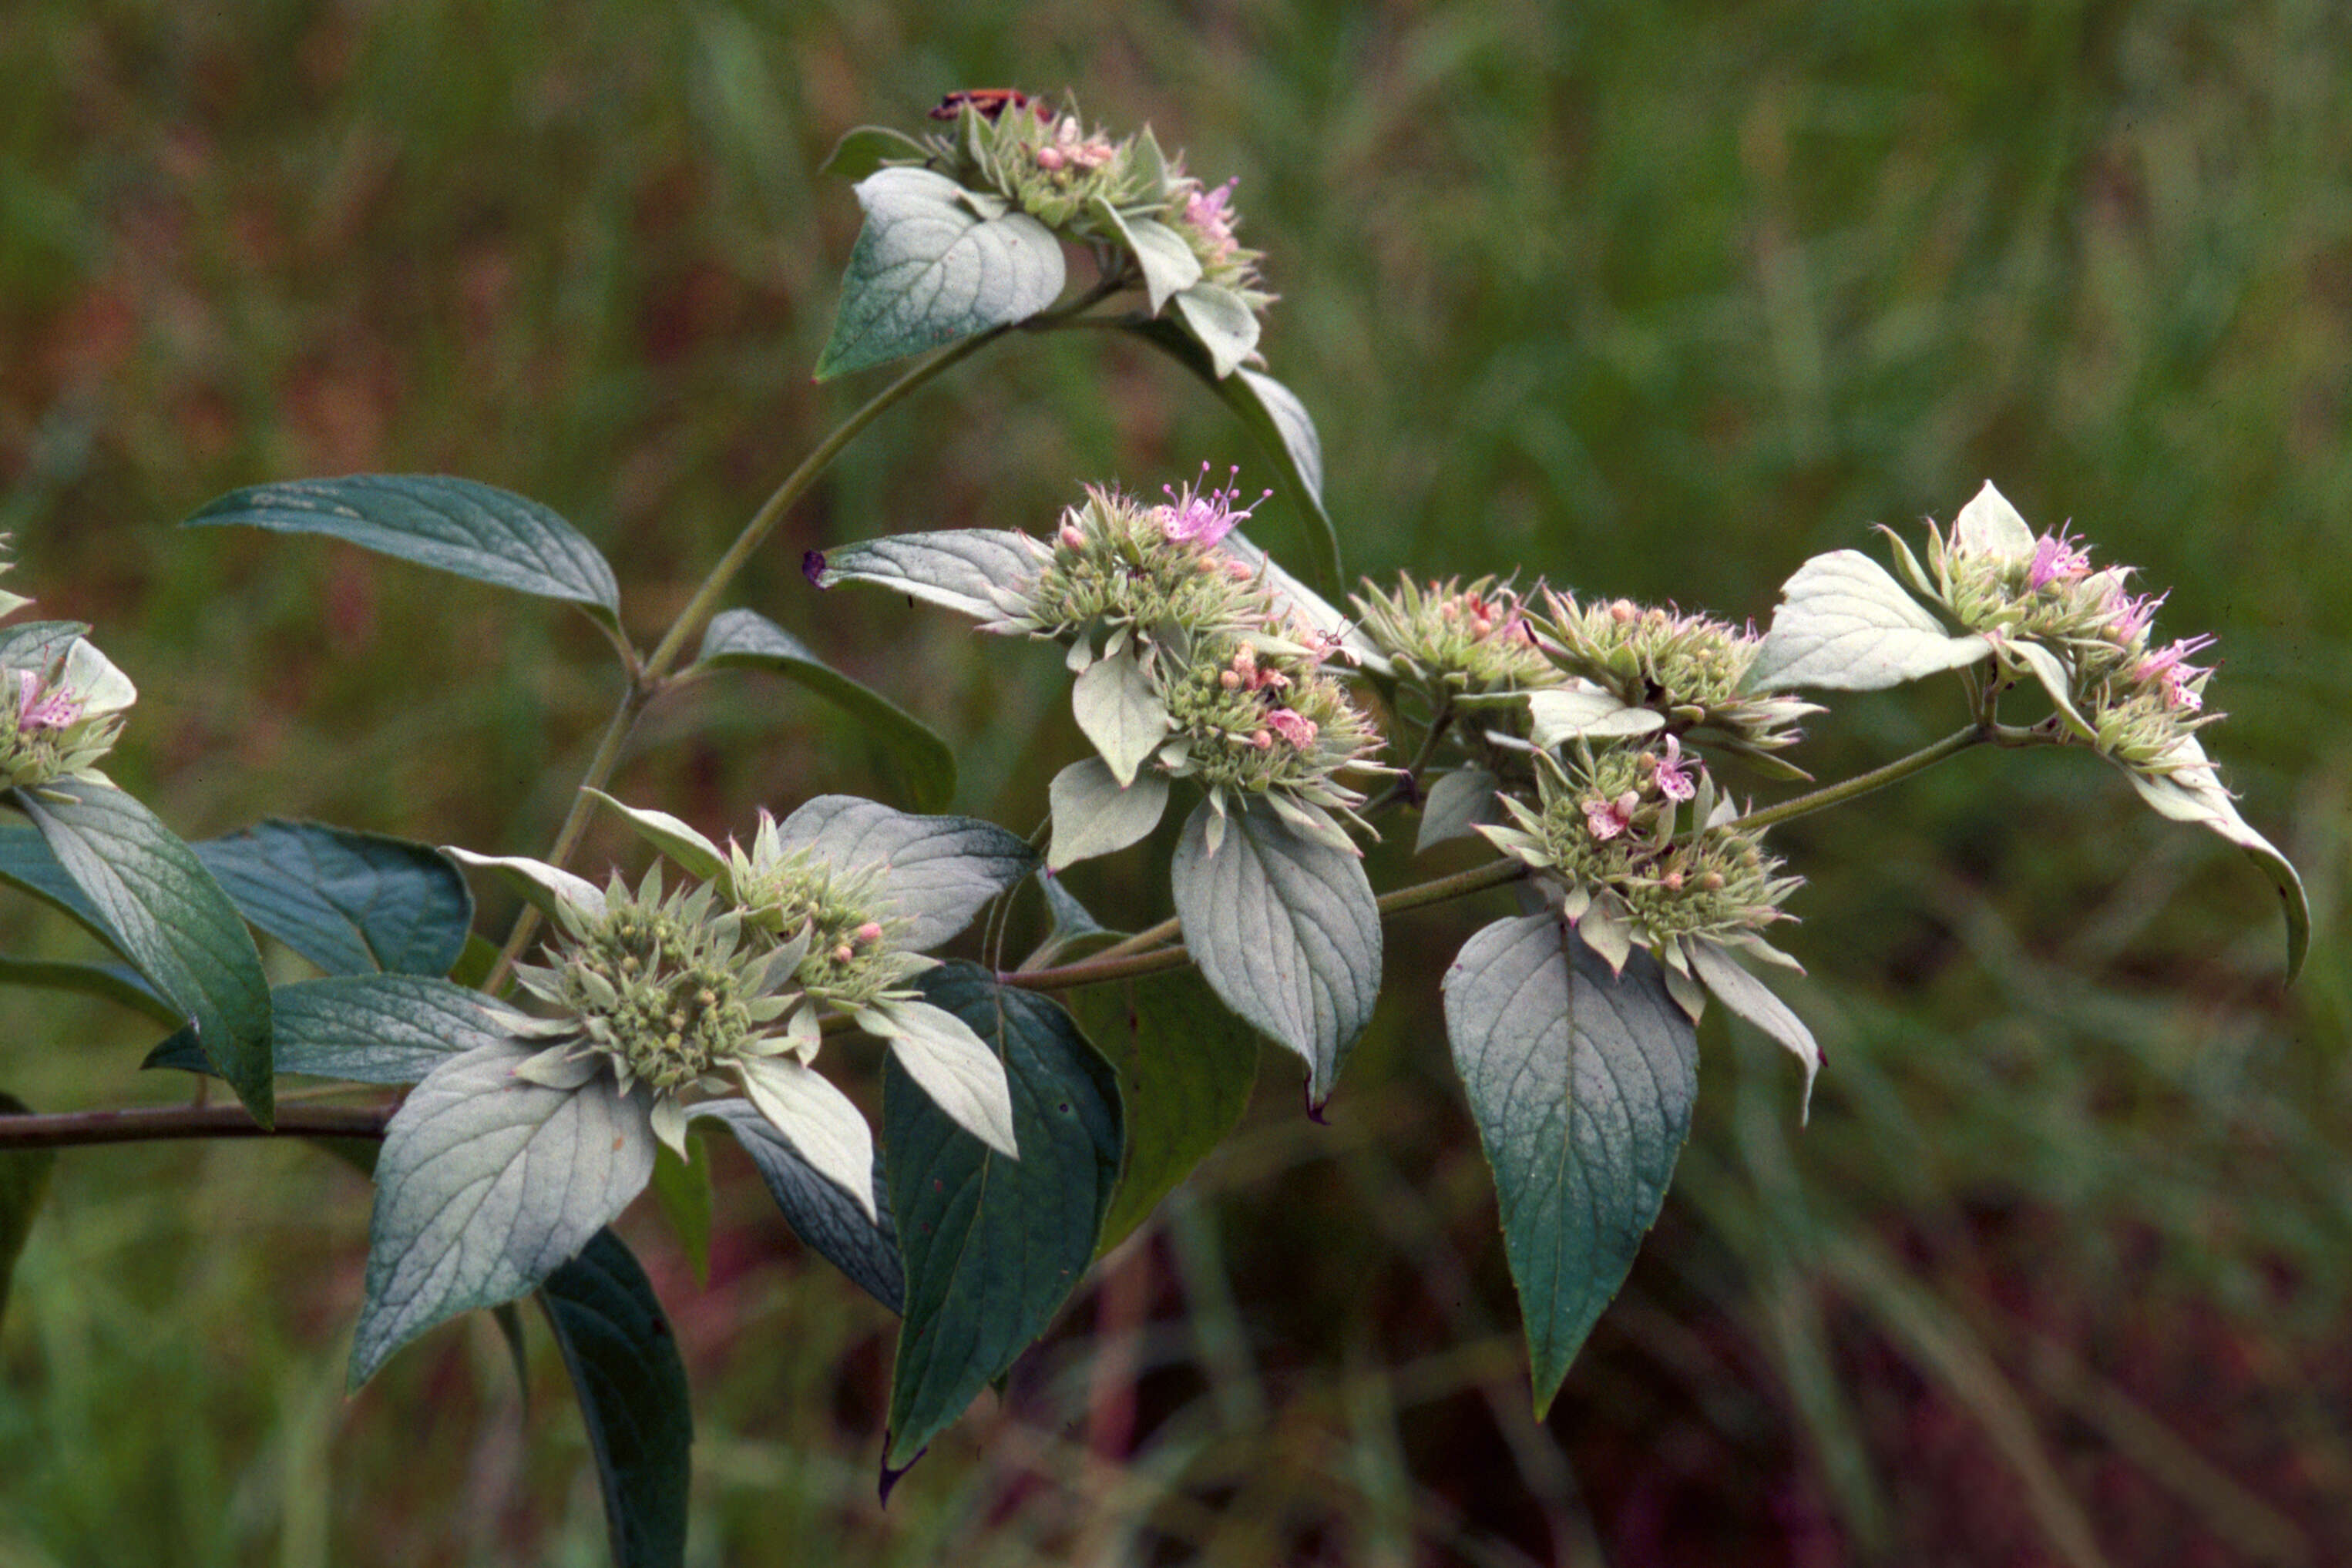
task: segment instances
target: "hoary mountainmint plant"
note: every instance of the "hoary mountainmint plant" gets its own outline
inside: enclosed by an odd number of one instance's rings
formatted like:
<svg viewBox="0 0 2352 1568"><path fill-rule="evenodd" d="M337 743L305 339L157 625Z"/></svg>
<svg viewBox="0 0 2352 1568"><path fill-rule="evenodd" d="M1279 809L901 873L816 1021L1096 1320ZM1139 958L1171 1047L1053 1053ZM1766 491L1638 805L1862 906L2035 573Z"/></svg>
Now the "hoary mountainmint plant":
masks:
<svg viewBox="0 0 2352 1568"><path fill-rule="evenodd" d="M376 1200L350 1366L354 1387L411 1341L462 1312L539 1301L581 1395L620 1563L682 1560L691 1426L684 1372L648 1278L610 1227L651 1185L675 1196L708 1181L714 1126L742 1147L797 1234L902 1321L882 1474L894 1479L1047 1328L1093 1260L1138 1225L1239 1118L1263 1037L1297 1058L1311 1108L1331 1095L1382 991L1382 917L1509 885L1519 911L1465 933L1442 987L1447 1040L1493 1174L1540 1409L1548 1406L1660 1209L1691 1122L1699 1020L1713 999L1791 1051L1808 1095L1822 1058L1808 1027L1767 983L1802 884L1769 845L1773 825L1874 792L1970 747L2086 747L2115 765L2154 809L2245 850L2284 899L2291 979L2308 942L2296 873L2237 812L2209 754L2209 636L2155 641L2162 598L2064 532L2035 534L1990 484L1916 551L1890 534L1894 572L1850 549L1803 564L1767 630L1508 579L1360 585L1343 612L1246 537L1237 468L1141 494L1097 484L1033 528L897 532L808 559L816 586L875 585L1063 650L1085 755L1055 776L1037 834L954 815L955 758L941 740L753 607L723 607L739 570L852 438L919 386L1016 332L1112 328L1163 350L1233 408L1307 528L1310 579L1339 582L1313 421L1259 365L1260 256L1239 242L1232 182L1208 187L1144 131L1119 138L1040 98L954 94L927 135L854 131L831 161L866 211L820 377L926 354L826 437L760 507L666 632L641 647L604 556L548 507L466 479L375 475L265 485L220 497L188 522L332 536L404 560L581 608L614 642L624 689L565 818L538 856L413 843L354 829L279 821L185 844L95 766L135 732L135 687L71 622L0 630L0 796L24 821L0 828L0 880L78 920L110 955L89 964L9 961L0 979L102 996L165 1032L146 1065L198 1076L189 1104L0 1115L4 1237L22 1237L50 1150L124 1139L296 1135L370 1150ZM663 692L745 666L775 671L855 716L890 753L909 809L836 794L744 808L724 845L669 813L604 793L639 717ZM1816 785L1792 759L1819 695L1949 675L1966 717L1947 739L1849 780ZM1054 880L1069 864L1129 852L1174 820L1168 916L1117 936ZM1411 822L1418 849L1467 838L1494 852L1474 868L1376 893L1361 846ZM615 812L646 844L644 863L592 879L570 868L595 811ZM1199 1091L1179 1100L1137 1095L1088 1038L1113 995L1142 1071ZM509 883L526 906L497 943L478 934L466 869ZM319 971L272 988L256 932ZM709 1244L692 1201L664 1206L690 1249ZM1044 913L1032 951L1007 951L1032 890ZM880 1074L878 1128L842 1086ZM979 920L977 959L937 955ZM1719 768L1784 793L1759 806ZM322 1082L280 1103L281 1076Z"/></svg>

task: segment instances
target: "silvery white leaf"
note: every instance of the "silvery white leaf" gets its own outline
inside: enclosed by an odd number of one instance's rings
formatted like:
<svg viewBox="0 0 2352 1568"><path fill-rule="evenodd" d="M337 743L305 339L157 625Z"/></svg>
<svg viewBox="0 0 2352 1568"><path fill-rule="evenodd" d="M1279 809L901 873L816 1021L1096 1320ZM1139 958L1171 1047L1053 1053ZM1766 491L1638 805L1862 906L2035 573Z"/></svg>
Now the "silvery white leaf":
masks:
<svg viewBox="0 0 2352 1568"><path fill-rule="evenodd" d="M1018 1157L1009 1086L1002 1061L969 1025L950 1012L924 1002L894 1001L878 1003L856 1015L860 1027L889 1041L896 1061L944 1113L982 1142L1008 1156Z"/></svg>
<svg viewBox="0 0 2352 1568"><path fill-rule="evenodd" d="M2289 943L2288 982L2297 977L2308 951L2310 916L2307 898L2298 873L2286 857L2242 818L2197 738L2187 736L2173 753L2176 770L2153 776L2127 768L2124 770L2136 789L2152 808L2168 819L2202 826L2243 850L2273 883L2282 900Z"/></svg>
<svg viewBox="0 0 2352 1568"><path fill-rule="evenodd" d="M1486 769L1466 766L1440 777L1433 785L1423 804L1415 852L1419 853L1437 843L1469 835L1475 827L1489 824L1494 821L1499 778Z"/></svg>
<svg viewBox="0 0 2352 1568"><path fill-rule="evenodd" d="M1034 863L1034 854L1022 839L993 824L966 817L914 815L853 796L827 795L811 799L776 826L776 852L787 856L807 848L836 867L884 867L880 894L884 917L907 921L898 945L918 952L939 945L962 930L984 904L1024 877Z"/></svg>
<svg viewBox="0 0 2352 1568"><path fill-rule="evenodd" d="M826 552L815 580L820 588L831 588L843 581L868 582L983 621L995 620L1002 612L993 596L998 589L1017 589L1035 579L1039 567L1018 535L1006 530L964 529L891 536L854 544Z"/></svg>
<svg viewBox="0 0 2352 1568"><path fill-rule="evenodd" d="M454 846L442 846L445 852L467 864L489 870L545 915L562 921L560 905L566 904L589 917L602 919L606 907L603 891L581 877L541 862L525 857L489 857Z"/></svg>
<svg viewBox="0 0 2352 1568"><path fill-rule="evenodd" d="M1219 549L1241 560L1260 575L1272 593L1277 609L1324 635L1339 637L1340 649L1351 663L1378 674L1390 673L1391 662L1353 622L1237 529L1222 540Z"/></svg>
<svg viewBox="0 0 2352 1568"><path fill-rule="evenodd" d="M1108 201L1098 198L1091 205L1095 214L1119 234L1136 257L1144 278L1151 313L1158 316L1168 298L1201 281L1202 266L1190 243L1168 225L1148 217L1122 215Z"/></svg>
<svg viewBox="0 0 2352 1568"><path fill-rule="evenodd" d="M2012 558L2032 554L2036 539L2032 528L1989 479L1975 497L1962 508L1953 525L1953 546L1959 554Z"/></svg>
<svg viewBox="0 0 2352 1568"><path fill-rule="evenodd" d="M1173 296L1182 319L1211 357L1216 376L1223 379L1242 365L1255 350L1260 332L1260 324L1245 301L1232 290L1202 280Z"/></svg>
<svg viewBox="0 0 2352 1568"><path fill-rule="evenodd" d="M661 810L630 807L600 789L587 789L583 792L620 813L645 840L695 877L705 880L721 880L729 871L725 856L712 841L680 819Z"/></svg>
<svg viewBox="0 0 2352 1568"><path fill-rule="evenodd" d="M2023 662L2050 697L2055 708L2071 731L2084 740L2095 739L2095 734L2073 704L2071 693L2072 674L2063 657L2049 648L2032 642L2018 641L2006 643L2007 652Z"/></svg>
<svg viewBox="0 0 2352 1568"><path fill-rule="evenodd" d="M92 717L126 710L136 701L137 692L132 683L101 651L85 639L77 637L69 646L60 678L60 685L79 699L83 717Z"/></svg>
<svg viewBox="0 0 2352 1568"><path fill-rule="evenodd" d="M1787 582L1769 632L1760 645L1745 684L1750 691L1804 686L1847 690L1876 690L1977 662L1990 653L1990 644L1980 635L1952 636L1883 569L1858 551L1843 549L1808 559Z"/></svg>
<svg viewBox="0 0 2352 1568"><path fill-rule="evenodd" d="M1633 737L1650 733L1664 727L1665 717L1650 708L1626 704L1611 692L1589 683L1568 688L1538 690L1528 695L1532 744L1547 748L1578 737L1604 738Z"/></svg>
<svg viewBox="0 0 2352 1568"><path fill-rule="evenodd" d="M826 1078L799 1061L784 1057L746 1059L740 1071L749 1101L813 1169L854 1197L871 1220L878 1218L873 1183L874 1150L871 1128L855 1103Z"/></svg>
<svg viewBox="0 0 2352 1568"><path fill-rule="evenodd" d="M1174 900L1188 949L1218 997L1239 1016L1299 1056L1310 1067L1309 1095L1317 1104L1328 1098L1347 1052L1368 1023L1379 994L1382 947L1378 908L1359 857L1303 834L1261 803L1248 800L1223 818L1205 801L1188 818L1171 867Z"/></svg>
<svg viewBox="0 0 2352 1568"><path fill-rule="evenodd" d="M1097 747L1121 788L1132 784L1139 768L1167 737L1172 721L1150 675L1141 666L1135 650L1129 647L1098 659L1073 683L1072 705L1079 727Z"/></svg>
<svg viewBox="0 0 2352 1568"><path fill-rule="evenodd" d="M1790 1050L1804 1066L1803 1116L1809 1118L1810 1096L1822 1061L1818 1046L1804 1022L1760 981L1717 943L1695 938L1685 946L1697 978L1733 1012L1748 1020Z"/></svg>
<svg viewBox="0 0 2352 1568"><path fill-rule="evenodd" d="M623 1096L608 1075L570 1091L542 1087L514 1075L536 1053L528 1046L500 1043L470 1050L427 1074L392 1118L379 1161L363 1305L352 1348L350 1382L355 1389L398 1347L456 1313L509 1301L538 1285L626 1207L651 1176L656 1145L643 1096Z"/></svg>
<svg viewBox="0 0 2352 1568"><path fill-rule="evenodd" d="M1090 757L1064 768L1049 785L1049 799L1053 827L1046 862L1047 872L1057 872L1073 863L1128 848L1149 835L1162 817L1169 793L1167 778L1155 772L1143 773L1130 785L1122 788L1105 760Z"/></svg>

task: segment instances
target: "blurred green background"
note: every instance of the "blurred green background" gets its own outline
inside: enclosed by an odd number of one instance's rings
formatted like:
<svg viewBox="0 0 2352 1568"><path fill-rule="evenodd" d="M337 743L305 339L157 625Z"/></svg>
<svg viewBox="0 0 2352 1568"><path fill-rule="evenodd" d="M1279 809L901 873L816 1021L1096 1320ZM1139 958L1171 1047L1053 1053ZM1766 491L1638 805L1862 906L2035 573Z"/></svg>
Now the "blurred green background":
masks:
<svg viewBox="0 0 2352 1568"><path fill-rule="evenodd" d="M1526 574L1760 621L1804 556L1954 510L1990 476L2036 525L2074 524L2171 596L2162 629L2220 633L2218 753L2250 819L2303 866L2320 936L2292 993L2267 886L2222 845L2160 822L2088 758L1979 756L1781 840L1801 872L1799 1003L1829 1050L1808 1130L1786 1061L1709 1019L1698 1124L1657 1232L1543 1427L1532 1422L1491 1195L1437 1030L1435 977L1485 906L1418 915L1391 929L1392 993L1322 1128L1301 1117L1293 1071L1270 1060L1244 1132L1073 1303L1052 1337L877 1506L890 1320L796 1245L729 1150L707 1289L645 1205L625 1227L663 1286L698 1389L697 1563L2313 1563L2352 1561L2352 1128L2341 896L2352 751L2352 15L2332 0L1811 4L1036 5L1008 10L716 0L691 5L13 0L0 36L0 517L44 613L89 619L144 693L115 774L191 838L289 814L512 853L541 849L617 685L585 620L320 542L173 531L175 519L238 484L365 469L457 472L551 502L612 554L633 629L650 638L768 487L880 378L811 385L856 209L814 166L851 124L911 126L950 88L1068 89L1115 129L1148 120L1211 182L1230 174L1276 290L1265 352L1317 415L1351 569ZM0 1564L596 1563L604 1546L583 1437L543 1333L525 1403L486 1324L441 1331L344 1400L367 1193L307 1149L222 1145L68 1155L0 1327ZM1180 371L1087 333L992 350L881 423L782 531L736 594L939 726L966 759L960 807L1027 831L1075 741L1055 659L871 593L819 597L799 576L803 549L915 527L1043 526L1083 478L1158 484L1254 455ZM720 832L821 789L889 790L868 746L794 689L742 676L656 709L618 788ZM0 998L0 1084L46 1110L177 1093L132 1073L151 1031L128 1015L16 991ZM1956 698L1932 688L1840 705L1802 756L1836 777L1950 728ZM1164 876L1139 854L1072 883L1130 923L1164 913ZM6 951L80 956L74 933L5 900ZM1276 503L1258 532L1279 550L1300 538Z"/></svg>

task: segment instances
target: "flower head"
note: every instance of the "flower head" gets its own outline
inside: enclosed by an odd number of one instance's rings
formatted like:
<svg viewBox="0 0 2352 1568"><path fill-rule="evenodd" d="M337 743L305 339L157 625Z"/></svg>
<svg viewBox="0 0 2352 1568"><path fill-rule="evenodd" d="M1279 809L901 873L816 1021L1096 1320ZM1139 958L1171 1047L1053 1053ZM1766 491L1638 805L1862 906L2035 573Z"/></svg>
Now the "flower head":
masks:
<svg viewBox="0 0 2352 1568"><path fill-rule="evenodd" d="M1179 489L1163 486L1169 503L1154 509L1153 515L1166 540L1205 548L1214 546L1274 494L1268 488L1248 507L1237 507L1233 504L1238 497L1237 465L1230 471L1228 485L1221 489L1208 486L1209 464L1203 463L1200 479Z"/></svg>
<svg viewBox="0 0 2352 1568"><path fill-rule="evenodd" d="M38 788L73 778L106 782L97 766L112 747L137 692L131 681L70 623L58 622L19 628L7 641L8 652L0 654L0 787ZM0 615L8 615L30 601L0 591Z"/></svg>
<svg viewBox="0 0 2352 1568"><path fill-rule="evenodd" d="M1733 750L1756 758L1790 747L1802 737L1795 720L1820 709L1787 695L1745 689L1760 640L1752 626L1741 629L1717 619L1668 607L1642 606L1623 599L1580 602L1574 595L1546 591L1548 615L1534 619L1538 645L1562 674L1603 689L1629 706L1647 709L1682 728L1705 727L1719 734Z"/></svg>

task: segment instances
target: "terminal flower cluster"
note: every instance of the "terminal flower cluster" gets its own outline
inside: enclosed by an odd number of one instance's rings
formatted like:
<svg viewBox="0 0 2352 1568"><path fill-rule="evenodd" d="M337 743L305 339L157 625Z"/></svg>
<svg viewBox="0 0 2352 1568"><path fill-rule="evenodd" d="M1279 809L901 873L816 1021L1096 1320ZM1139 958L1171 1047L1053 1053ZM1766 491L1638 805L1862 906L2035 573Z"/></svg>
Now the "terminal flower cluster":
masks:
<svg viewBox="0 0 2352 1568"><path fill-rule="evenodd" d="M0 635L0 788L37 789L72 779L108 783L98 765L113 747L138 693L131 681L70 623L36 623ZM0 617L11 616L31 601L0 590Z"/></svg>
<svg viewBox="0 0 2352 1568"><path fill-rule="evenodd" d="M1364 591L1352 598L1363 631L1390 659L1399 675L1423 688L1432 697L1495 695L1559 685L1566 678L1538 645L1522 598L1508 582L1485 576L1464 586L1457 579L1422 585L1402 575L1394 591L1381 591L1366 582Z"/></svg>
<svg viewBox="0 0 2352 1568"><path fill-rule="evenodd" d="M2136 569L2120 565L2094 570L2086 545L2063 529L2037 534L1990 483L1957 517L1948 534L1929 524L1926 569L1895 539L1895 560L1916 590L1942 605L1962 625L1983 635L2006 668L2019 668L2026 643L2058 656L2060 677L2051 687L2075 737L2135 773L2161 776L2184 768L2210 776L2210 765L2192 740L2198 730L2224 716L2207 708L2205 691L2215 666L2191 662L2215 641L2205 633L2157 644L2153 620L2168 595L2129 591Z"/></svg>
<svg viewBox="0 0 2352 1568"><path fill-rule="evenodd" d="M990 193L1073 239L1126 249L1135 246L1137 219L1165 225L1190 252L1201 280L1231 292L1256 314L1276 298L1263 289L1258 267L1263 253L1244 246L1237 235L1241 216L1233 201L1237 179L1210 188L1184 169L1182 157L1165 154L1149 127L1123 138L1087 124L1073 102L1058 110L1042 98L1009 93L956 94L939 110L953 123L926 141L937 167L968 189Z"/></svg>

